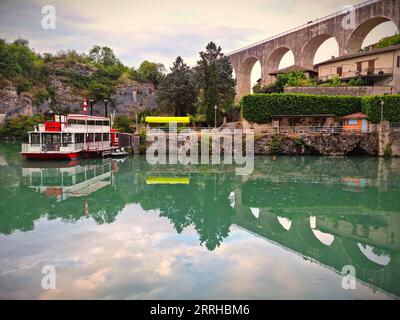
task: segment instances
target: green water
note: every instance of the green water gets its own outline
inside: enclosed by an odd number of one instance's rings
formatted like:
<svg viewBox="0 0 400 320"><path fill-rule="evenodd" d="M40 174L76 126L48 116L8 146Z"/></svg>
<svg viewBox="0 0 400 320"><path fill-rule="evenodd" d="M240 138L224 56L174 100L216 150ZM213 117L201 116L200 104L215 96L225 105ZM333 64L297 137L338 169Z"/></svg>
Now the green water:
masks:
<svg viewBox="0 0 400 320"><path fill-rule="evenodd" d="M93 298L154 299L371 299L399 298L400 294L400 159L297 157L281 157L274 161L269 157L256 157L254 174L247 177L237 177L233 166L150 166L144 157L131 157L122 161L104 160L69 162L37 162L21 160L18 144L0 144L0 298L37 299ZM42 268L47 265L54 266L56 273L56 290L42 289ZM355 290L345 290L342 286L342 270L343 266L354 266L357 281Z"/></svg>

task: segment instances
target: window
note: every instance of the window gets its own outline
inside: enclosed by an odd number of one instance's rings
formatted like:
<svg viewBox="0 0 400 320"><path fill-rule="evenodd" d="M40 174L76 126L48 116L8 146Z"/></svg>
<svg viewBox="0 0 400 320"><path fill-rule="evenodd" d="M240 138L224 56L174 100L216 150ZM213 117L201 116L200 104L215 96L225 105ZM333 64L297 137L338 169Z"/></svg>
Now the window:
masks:
<svg viewBox="0 0 400 320"><path fill-rule="evenodd" d="M86 136L86 142L94 142L94 134L92 133L88 133Z"/></svg>
<svg viewBox="0 0 400 320"><path fill-rule="evenodd" d="M358 124L358 120L356 119L349 119L348 122L349 125L357 125Z"/></svg>
<svg viewBox="0 0 400 320"><path fill-rule="evenodd" d="M400 56L398 56L397 59L397 67L400 68Z"/></svg>
<svg viewBox="0 0 400 320"><path fill-rule="evenodd" d="M341 78L343 74L343 67L337 67L337 73Z"/></svg>
<svg viewBox="0 0 400 320"><path fill-rule="evenodd" d="M362 72L362 62L357 62L357 72L360 72L358 73Z"/></svg>
<svg viewBox="0 0 400 320"><path fill-rule="evenodd" d="M373 74L375 70L375 60L369 60L368 63L368 74Z"/></svg>
<svg viewBox="0 0 400 320"><path fill-rule="evenodd" d="M97 120L99 121L95 121L95 125L98 126L102 126L103 125L103 121Z"/></svg>
<svg viewBox="0 0 400 320"><path fill-rule="evenodd" d="M40 134L38 133L32 133L31 136L31 144L40 144Z"/></svg>
<svg viewBox="0 0 400 320"><path fill-rule="evenodd" d="M103 141L109 141L110 139L109 138L109 134L107 133L103 133Z"/></svg>
<svg viewBox="0 0 400 320"><path fill-rule="evenodd" d="M61 141L61 135L59 134L52 134L46 133L44 134L43 135L43 143L45 144L60 143Z"/></svg>
<svg viewBox="0 0 400 320"><path fill-rule="evenodd" d="M96 133L95 136L95 141L102 141L102 134L100 133Z"/></svg>
<svg viewBox="0 0 400 320"><path fill-rule="evenodd" d="M65 133L62 135L63 139L63 144L67 144L71 143L72 139L72 134L70 133Z"/></svg>
<svg viewBox="0 0 400 320"><path fill-rule="evenodd" d="M75 136L75 143L84 143L84 133L76 133Z"/></svg>
<svg viewBox="0 0 400 320"><path fill-rule="evenodd" d="M85 125L85 120L73 119L68 119L68 124L71 125Z"/></svg>
<svg viewBox="0 0 400 320"><path fill-rule="evenodd" d="M95 125L95 121L93 120L88 120L87 123L89 125Z"/></svg>

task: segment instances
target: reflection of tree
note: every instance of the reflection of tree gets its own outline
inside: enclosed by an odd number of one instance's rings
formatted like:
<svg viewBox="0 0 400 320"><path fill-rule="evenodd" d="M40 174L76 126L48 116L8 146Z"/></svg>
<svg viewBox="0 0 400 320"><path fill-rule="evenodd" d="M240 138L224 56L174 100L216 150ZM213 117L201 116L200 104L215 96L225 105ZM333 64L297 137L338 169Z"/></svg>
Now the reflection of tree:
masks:
<svg viewBox="0 0 400 320"><path fill-rule="evenodd" d="M201 244L205 244L208 250L213 250L221 244L224 238L228 236L231 223L231 219L234 212L230 205L228 197L233 188L233 184L222 177L216 177L214 181L213 176L207 176L200 180L192 179L190 185L147 186L144 193L140 197L140 203L144 209L160 209L160 215L169 219L178 233L182 233L182 230L192 224L199 235Z"/></svg>

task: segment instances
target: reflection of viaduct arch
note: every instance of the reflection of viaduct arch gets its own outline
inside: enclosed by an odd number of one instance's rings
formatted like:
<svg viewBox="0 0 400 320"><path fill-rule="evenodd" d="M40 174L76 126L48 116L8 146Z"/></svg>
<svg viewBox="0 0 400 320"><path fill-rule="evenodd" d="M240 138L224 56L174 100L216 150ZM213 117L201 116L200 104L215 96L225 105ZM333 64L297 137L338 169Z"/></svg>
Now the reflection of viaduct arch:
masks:
<svg viewBox="0 0 400 320"><path fill-rule="evenodd" d="M258 219L252 214L250 208L243 205L241 201L236 203L235 209L236 214L233 219L233 223L249 232L265 239L268 241L294 252L307 259L311 259L314 262L333 269L340 274L344 266L348 265L352 265L356 268L357 278L367 285L381 289L386 292L400 296L400 288L398 284L400 281L398 270L400 263L400 252L390 250L391 261L385 266L376 263L367 258L360 249L358 245L361 239L344 238L341 234L334 233L335 239L329 246L325 245L316 237L310 224L310 220L308 215L304 215L293 218L291 228L287 231L279 223L276 213L272 213L267 209L260 207L260 215ZM308 208L303 208L304 212L308 212ZM241 199L240 190L238 194Z"/></svg>
<svg viewBox="0 0 400 320"><path fill-rule="evenodd" d="M244 95L250 93L250 77L251 69L241 67L249 57L258 57L257 60L261 62L262 76L262 84L270 84L273 79L269 76L269 72L276 70L280 63L277 63L290 48L293 53L295 60L295 64L299 64L303 67L308 68L312 67L315 54L319 47L328 39L332 37L336 39L339 47L339 56L357 52L361 47L363 42L370 31L377 26L387 21L393 21L399 30L400 28L400 1L394 0L381 0L372 2L370 1L360 4L354 7L355 21L357 27L353 30L350 28L343 28L343 22L347 19L349 12L341 11L325 18L319 19L301 27L238 50L228 54L230 60L236 72L237 82L237 99L239 99Z"/></svg>

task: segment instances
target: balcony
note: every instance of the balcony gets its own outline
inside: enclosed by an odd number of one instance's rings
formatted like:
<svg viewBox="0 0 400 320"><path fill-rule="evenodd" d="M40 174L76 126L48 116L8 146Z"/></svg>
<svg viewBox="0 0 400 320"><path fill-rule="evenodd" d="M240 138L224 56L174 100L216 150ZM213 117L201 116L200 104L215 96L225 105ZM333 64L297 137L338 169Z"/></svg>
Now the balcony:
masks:
<svg viewBox="0 0 400 320"><path fill-rule="evenodd" d="M336 73L325 75L320 75L319 78L320 81L327 81L332 79L333 77L338 76L342 80L348 80L356 78L364 78L381 77L385 77L392 76L393 74L393 69L391 68L377 68L371 69L365 68L367 69L362 69L361 71L353 70L345 72L344 71L340 77L340 75Z"/></svg>

